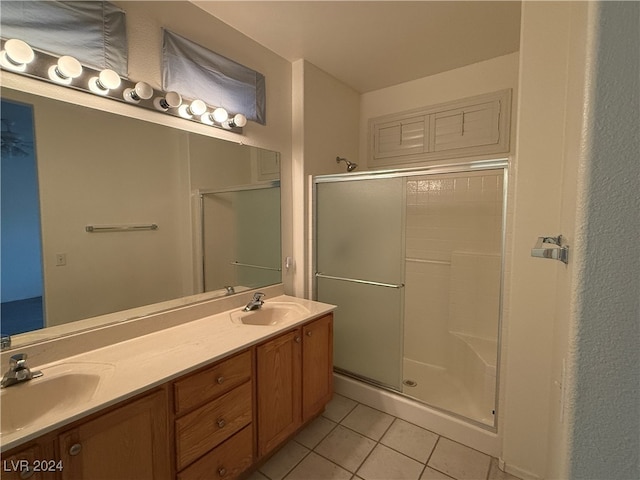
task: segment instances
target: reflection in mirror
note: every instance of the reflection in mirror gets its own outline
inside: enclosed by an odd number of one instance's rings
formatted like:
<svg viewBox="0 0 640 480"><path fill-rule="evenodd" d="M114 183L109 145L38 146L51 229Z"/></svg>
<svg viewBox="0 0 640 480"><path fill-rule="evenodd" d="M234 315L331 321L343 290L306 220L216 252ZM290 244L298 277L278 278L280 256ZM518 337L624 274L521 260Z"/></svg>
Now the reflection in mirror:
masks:
<svg viewBox="0 0 640 480"><path fill-rule="evenodd" d="M205 291L224 289L233 286L235 292L280 282L281 275L279 250L280 236L275 234L280 231L280 193L279 182L275 182L267 187L251 186L228 191L201 192L203 247L203 274Z"/></svg>
<svg viewBox="0 0 640 480"><path fill-rule="evenodd" d="M32 106L14 102L2 100L0 110L2 114L1 149L1 236L1 307L0 320L2 324L2 332L20 333L31 330L43 328L44 322L42 299L43 283L41 263L40 218L37 171L34 142L33 113Z"/></svg>
<svg viewBox="0 0 640 480"><path fill-rule="evenodd" d="M164 302L161 309L166 309L168 300L180 299L206 291L212 297L281 282L280 249L279 154L79 106L3 88L2 98L33 107L41 224L44 324L47 328L38 334L38 340L74 328L68 323L103 316L111 322L133 316L127 310ZM15 283L22 273L19 268L5 274L3 242L3 306L2 333L12 335L24 331L25 311L17 311L17 326L6 331L4 284ZM207 224L203 226L204 214L200 200L201 195L226 200L225 218L210 210L206 212ZM202 240L207 231L215 231L226 240L210 247ZM88 232L86 227L125 227L118 231ZM274 268L270 270L241 267L234 262ZM203 257L225 267L204 266ZM135 227L153 224L159 228L139 230ZM205 285L204 270L209 279Z"/></svg>

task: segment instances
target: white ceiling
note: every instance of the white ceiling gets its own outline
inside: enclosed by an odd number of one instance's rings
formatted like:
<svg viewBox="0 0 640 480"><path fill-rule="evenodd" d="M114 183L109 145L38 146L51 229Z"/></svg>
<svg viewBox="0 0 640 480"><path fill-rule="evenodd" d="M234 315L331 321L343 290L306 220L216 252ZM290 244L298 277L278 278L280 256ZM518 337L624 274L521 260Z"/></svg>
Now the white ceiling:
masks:
<svg viewBox="0 0 640 480"><path fill-rule="evenodd" d="M362 93L409 81L514 52L519 49L520 7L519 1L286 1L205 1L191 0L194 4L291 62L303 58Z"/></svg>

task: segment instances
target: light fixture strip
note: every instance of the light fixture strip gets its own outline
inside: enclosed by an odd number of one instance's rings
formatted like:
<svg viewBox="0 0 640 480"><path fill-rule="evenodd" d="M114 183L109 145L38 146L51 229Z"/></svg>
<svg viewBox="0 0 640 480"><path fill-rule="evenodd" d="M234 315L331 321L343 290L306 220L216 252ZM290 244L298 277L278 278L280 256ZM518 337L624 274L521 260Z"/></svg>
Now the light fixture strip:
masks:
<svg viewBox="0 0 640 480"><path fill-rule="evenodd" d="M3 68L4 71L36 79L65 88L71 88L75 90L95 95L89 88L89 79L99 76L101 71L83 65L82 73L68 84L63 84L53 81L49 76L49 70L52 65L57 65L58 57L33 48L36 57L27 66L24 72L18 72ZM154 98L163 97L166 93L158 90L148 99L141 99L136 103L126 102L123 95L126 89L135 89L137 83L122 78L119 86L99 96L156 112L159 110L154 106ZM243 130L239 126L228 127L214 123L202 122L199 115L186 118L179 114L178 108L170 108L163 113L186 120L241 134ZM0 49L4 49L5 39L1 39ZM185 98L182 102L188 104L193 101Z"/></svg>

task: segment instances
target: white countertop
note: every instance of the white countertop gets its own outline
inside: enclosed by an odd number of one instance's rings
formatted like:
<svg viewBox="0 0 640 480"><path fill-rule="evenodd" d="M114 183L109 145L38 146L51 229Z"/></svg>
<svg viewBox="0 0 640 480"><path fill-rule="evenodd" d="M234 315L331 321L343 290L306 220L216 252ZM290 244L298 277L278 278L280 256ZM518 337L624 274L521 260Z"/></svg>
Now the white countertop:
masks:
<svg viewBox="0 0 640 480"><path fill-rule="evenodd" d="M230 312L240 310L239 308L211 315L179 325L70 357L45 365L30 365L30 369L43 370L44 376L26 383L47 379L47 370L53 372L66 364L98 364L107 365L97 390L89 400L74 404L62 411L54 409L20 430L0 435L3 452L27 441L148 390L207 365L305 322L333 311L336 306L284 295L269 299L265 304L272 302L290 302L299 304L308 310L309 314L280 325L259 326L238 324L231 321ZM11 394L11 389L21 389L21 384L1 390L0 403L5 394Z"/></svg>

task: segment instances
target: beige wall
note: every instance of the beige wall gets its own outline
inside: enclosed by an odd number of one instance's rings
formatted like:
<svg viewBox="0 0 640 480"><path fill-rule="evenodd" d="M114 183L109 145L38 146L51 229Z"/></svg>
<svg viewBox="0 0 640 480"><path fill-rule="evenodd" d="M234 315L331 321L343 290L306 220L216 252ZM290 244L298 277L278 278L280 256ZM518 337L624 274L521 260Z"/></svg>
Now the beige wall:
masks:
<svg viewBox="0 0 640 480"><path fill-rule="evenodd" d="M512 267L510 282L507 375L503 388L505 401L503 457L508 470L524 478L565 478L568 447L566 440L567 416L563 409L563 390L567 384L562 372L569 346L572 309L569 293L572 289L575 252L581 248L574 234L576 211L576 186L579 176L583 107L586 36L585 4L560 2L524 2L522 11L518 124L514 190L515 195ZM572 250L570 264L530 257L530 250L538 236L556 235L562 233Z"/></svg>
<svg viewBox="0 0 640 480"><path fill-rule="evenodd" d="M293 90L294 106L293 112L294 126L294 139L293 198L296 251L295 259L298 266L295 291L297 295L310 297L312 261L310 257L311 245L310 176L345 172L344 163L337 165L335 158L339 156L354 160L358 158L358 134L360 95L354 90L308 62L301 60L294 63L293 70L294 86Z"/></svg>

